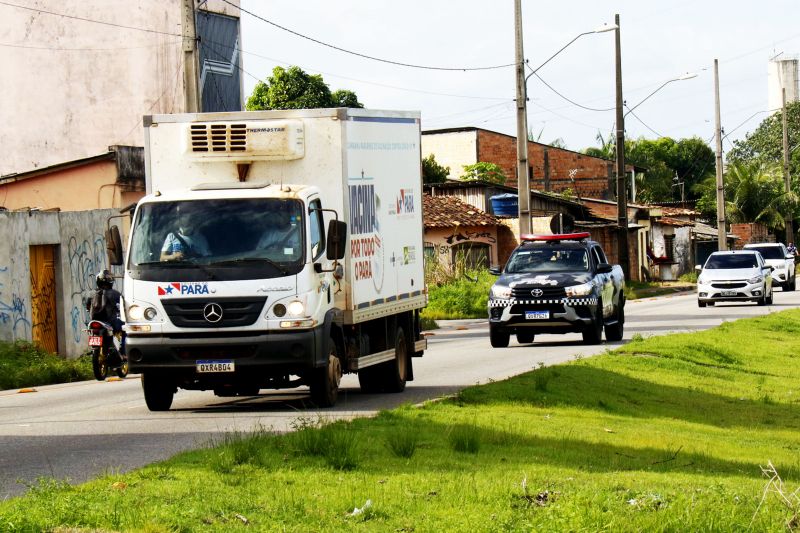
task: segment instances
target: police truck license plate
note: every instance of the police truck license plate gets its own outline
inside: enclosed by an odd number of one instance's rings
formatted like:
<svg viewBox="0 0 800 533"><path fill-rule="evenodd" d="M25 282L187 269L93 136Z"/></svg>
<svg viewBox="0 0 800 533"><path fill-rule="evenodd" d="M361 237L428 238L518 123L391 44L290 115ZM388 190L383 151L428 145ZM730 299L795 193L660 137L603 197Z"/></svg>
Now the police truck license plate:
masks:
<svg viewBox="0 0 800 533"><path fill-rule="evenodd" d="M546 320L550 318L549 311L525 311L525 320Z"/></svg>
<svg viewBox="0 0 800 533"><path fill-rule="evenodd" d="M235 368L233 360L198 360L196 363L196 369L198 373L234 372Z"/></svg>
<svg viewBox="0 0 800 533"><path fill-rule="evenodd" d="M90 336L89 339L89 346L96 347L102 347L103 341L102 343L103 339L102 336Z"/></svg>
<svg viewBox="0 0 800 533"><path fill-rule="evenodd" d="M722 290L721 293L722 296L736 296L737 292L733 290Z"/></svg>

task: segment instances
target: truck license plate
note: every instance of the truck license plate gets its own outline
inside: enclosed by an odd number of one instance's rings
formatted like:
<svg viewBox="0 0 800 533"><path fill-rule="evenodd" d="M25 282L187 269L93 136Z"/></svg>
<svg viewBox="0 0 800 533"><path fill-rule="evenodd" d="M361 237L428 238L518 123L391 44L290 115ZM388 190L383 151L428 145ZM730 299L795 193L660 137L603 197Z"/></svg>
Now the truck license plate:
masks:
<svg viewBox="0 0 800 533"><path fill-rule="evenodd" d="M525 320L546 320L550 318L549 311L525 311Z"/></svg>
<svg viewBox="0 0 800 533"><path fill-rule="evenodd" d="M722 290L721 293L722 296L736 296L737 292L733 290Z"/></svg>
<svg viewBox="0 0 800 533"><path fill-rule="evenodd" d="M88 345L94 347L102 347L103 341L102 343L103 339L102 336L90 336L89 339Z"/></svg>
<svg viewBox="0 0 800 533"><path fill-rule="evenodd" d="M198 360L196 363L196 369L198 373L235 372L235 367L233 360Z"/></svg>

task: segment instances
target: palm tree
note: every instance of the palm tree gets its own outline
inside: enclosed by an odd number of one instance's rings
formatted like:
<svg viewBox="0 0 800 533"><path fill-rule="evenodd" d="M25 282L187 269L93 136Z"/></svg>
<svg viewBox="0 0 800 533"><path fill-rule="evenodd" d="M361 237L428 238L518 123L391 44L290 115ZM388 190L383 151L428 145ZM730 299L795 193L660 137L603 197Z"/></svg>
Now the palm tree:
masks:
<svg viewBox="0 0 800 533"><path fill-rule="evenodd" d="M744 163L738 162L730 165L725 175L726 212L730 221L736 223L743 223L760 222L771 228L780 229L785 228L784 217L788 210L794 209L796 198L794 194L785 192L780 167L773 164Z"/></svg>

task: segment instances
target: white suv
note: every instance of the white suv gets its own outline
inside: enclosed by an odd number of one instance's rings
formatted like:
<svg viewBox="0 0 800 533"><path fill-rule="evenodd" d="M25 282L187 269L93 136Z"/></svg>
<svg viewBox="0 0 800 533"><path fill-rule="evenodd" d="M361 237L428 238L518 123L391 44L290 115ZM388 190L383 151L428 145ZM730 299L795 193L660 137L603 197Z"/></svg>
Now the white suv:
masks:
<svg viewBox="0 0 800 533"><path fill-rule="evenodd" d="M697 283L699 307L713 306L716 302L725 301L754 301L761 305L772 304L773 297L772 288L771 267L767 265L759 252L754 250L738 250L734 251L719 251L711 254L703 267L696 267L700 272Z"/></svg>
<svg viewBox="0 0 800 533"><path fill-rule="evenodd" d="M748 244L743 247L747 250L754 250L760 252L767 264L773 267L772 276L774 283L782 287L782 291L791 291L795 290L795 269L794 256L789 253L785 245L781 243L758 243L756 244Z"/></svg>

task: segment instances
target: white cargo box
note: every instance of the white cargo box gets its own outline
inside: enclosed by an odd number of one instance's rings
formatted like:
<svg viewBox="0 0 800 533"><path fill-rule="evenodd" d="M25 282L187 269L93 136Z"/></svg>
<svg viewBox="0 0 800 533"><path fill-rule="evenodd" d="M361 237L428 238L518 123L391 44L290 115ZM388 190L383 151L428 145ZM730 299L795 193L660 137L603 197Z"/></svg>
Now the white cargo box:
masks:
<svg viewBox="0 0 800 533"><path fill-rule="evenodd" d="M320 189L324 208L336 210L348 226L348 249L344 262L344 278L336 297L337 306L344 310L347 324L423 307L426 303L423 258L422 189L420 158L420 113L338 108L330 109L163 115L145 116L145 147L148 192L183 190L205 183L269 182L282 184L313 185ZM271 188L253 190L253 196L268 195Z"/></svg>

